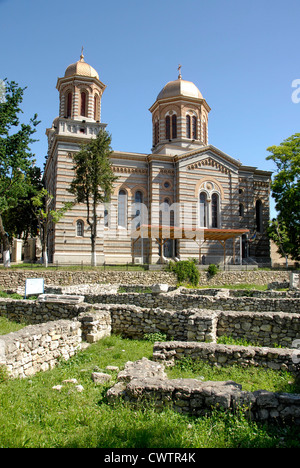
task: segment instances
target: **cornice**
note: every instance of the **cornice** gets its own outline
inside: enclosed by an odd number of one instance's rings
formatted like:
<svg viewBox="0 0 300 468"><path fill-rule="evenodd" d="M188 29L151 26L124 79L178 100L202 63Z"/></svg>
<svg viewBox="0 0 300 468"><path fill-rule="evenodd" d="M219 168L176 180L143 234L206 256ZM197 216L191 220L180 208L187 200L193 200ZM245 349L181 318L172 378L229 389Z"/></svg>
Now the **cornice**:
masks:
<svg viewBox="0 0 300 468"><path fill-rule="evenodd" d="M271 177L273 173L272 171L267 171L261 170L256 167L248 166L241 165L240 170L240 172L250 172L255 175L265 176L267 177Z"/></svg>
<svg viewBox="0 0 300 468"><path fill-rule="evenodd" d="M58 78L57 80L56 89L57 87L58 91L62 84L69 83L77 84L75 83L77 82L85 82L96 83L102 90L103 91L105 90L107 86L97 78L96 77L92 77L81 75L73 75L71 76Z"/></svg>
<svg viewBox="0 0 300 468"><path fill-rule="evenodd" d="M154 162L167 162L171 164L174 164L174 156L160 154L156 154L152 153L154 154L149 154L147 159L149 163Z"/></svg>
<svg viewBox="0 0 300 468"><path fill-rule="evenodd" d="M145 162L147 162L148 154L144 153L136 153L117 151L113 151L113 152L111 156L112 159L120 159L129 160L127 159L134 160L141 160Z"/></svg>
<svg viewBox="0 0 300 468"><path fill-rule="evenodd" d="M154 103L149 109L149 110L152 114L156 109L158 106L173 103L180 101L182 104L187 103L187 104L193 102L193 103L199 105L197 106L202 105L206 108L207 112L210 112L211 109L204 98L200 99L192 97L184 96L177 96L173 97L172 97L156 100Z"/></svg>

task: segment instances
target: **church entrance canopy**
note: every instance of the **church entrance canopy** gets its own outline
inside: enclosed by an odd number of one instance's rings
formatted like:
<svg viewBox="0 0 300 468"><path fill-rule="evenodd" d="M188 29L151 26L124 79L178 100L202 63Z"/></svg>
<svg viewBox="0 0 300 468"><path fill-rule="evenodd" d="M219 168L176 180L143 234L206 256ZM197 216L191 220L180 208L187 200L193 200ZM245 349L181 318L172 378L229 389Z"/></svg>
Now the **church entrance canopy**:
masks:
<svg viewBox="0 0 300 468"><path fill-rule="evenodd" d="M148 238L156 239L160 246L162 247L167 240L172 239L194 240L199 245L199 263L201 263L201 246L207 241L219 241L223 247L224 257L224 263L225 265L226 253L226 242L231 239L233 239L233 260L235 264L235 239L238 238L242 239L242 235L249 233L249 229L228 229L190 228L159 225L140 225L132 234L132 253L134 250L134 245L137 240ZM161 247L161 263L163 263L163 250Z"/></svg>

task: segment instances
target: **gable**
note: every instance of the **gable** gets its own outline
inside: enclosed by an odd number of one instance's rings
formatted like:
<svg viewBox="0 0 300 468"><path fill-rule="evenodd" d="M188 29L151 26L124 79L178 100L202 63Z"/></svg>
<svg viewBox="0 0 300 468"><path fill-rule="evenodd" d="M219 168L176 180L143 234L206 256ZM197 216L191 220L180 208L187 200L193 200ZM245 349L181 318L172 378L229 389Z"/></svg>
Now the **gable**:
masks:
<svg viewBox="0 0 300 468"><path fill-rule="evenodd" d="M218 171L224 174L228 174L231 172L238 172L238 170L241 165L239 161L229 156L211 145L204 147L199 149L192 152L186 153L182 155L175 158L176 161L178 161L179 168L184 168L189 171L198 171L196 169L211 168L215 171Z"/></svg>

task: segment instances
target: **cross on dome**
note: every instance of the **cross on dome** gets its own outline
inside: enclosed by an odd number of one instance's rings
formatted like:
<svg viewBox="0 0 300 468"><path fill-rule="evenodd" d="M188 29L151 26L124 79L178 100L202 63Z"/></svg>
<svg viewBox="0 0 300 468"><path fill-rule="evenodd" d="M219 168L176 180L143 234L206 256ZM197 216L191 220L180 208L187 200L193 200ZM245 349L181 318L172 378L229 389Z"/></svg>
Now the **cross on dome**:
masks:
<svg viewBox="0 0 300 468"><path fill-rule="evenodd" d="M84 57L83 53L84 47L82 46L80 58L80 61L84 61Z"/></svg>
<svg viewBox="0 0 300 468"><path fill-rule="evenodd" d="M179 76L178 74L178 79L182 79L181 71L182 65L179 64L178 68Z"/></svg>

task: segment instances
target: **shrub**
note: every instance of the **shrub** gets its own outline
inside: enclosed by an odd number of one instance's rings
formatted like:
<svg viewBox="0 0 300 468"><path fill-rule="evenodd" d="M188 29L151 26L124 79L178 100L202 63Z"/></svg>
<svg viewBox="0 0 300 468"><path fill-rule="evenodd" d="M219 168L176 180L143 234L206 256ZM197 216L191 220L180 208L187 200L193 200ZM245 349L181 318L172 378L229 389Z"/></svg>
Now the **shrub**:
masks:
<svg viewBox="0 0 300 468"><path fill-rule="evenodd" d="M156 333L152 333L144 334L144 340L149 341L155 343L153 342L160 341L167 341L167 335L160 332L154 332Z"/></svg>
<svg viewBox="0 0 300 468"><path fill-rule="evenodd" d="M214 264L210 264L208 268L208 272L209 276L213 277L214 276L218 273L218 266Z"/></svg>
<svg viewBox="0 0 300 468"><path fill-rule="evenodd" d="M198 286L199 282L200 275L197 267L194 260L185 260L187 261L171 262L170 261L169 268L170 270L174 272L177 276L178 281L181 283L189 283L193 285L194 286Z"/></svg>

